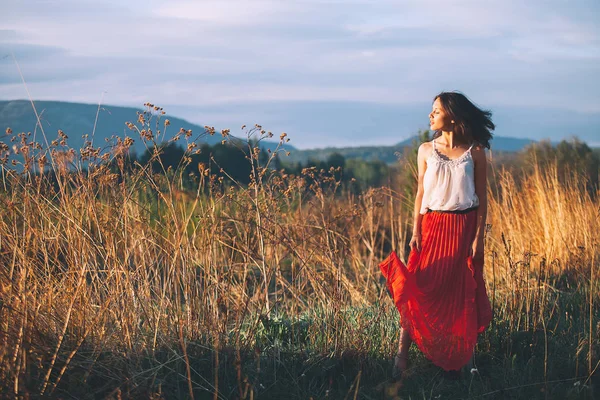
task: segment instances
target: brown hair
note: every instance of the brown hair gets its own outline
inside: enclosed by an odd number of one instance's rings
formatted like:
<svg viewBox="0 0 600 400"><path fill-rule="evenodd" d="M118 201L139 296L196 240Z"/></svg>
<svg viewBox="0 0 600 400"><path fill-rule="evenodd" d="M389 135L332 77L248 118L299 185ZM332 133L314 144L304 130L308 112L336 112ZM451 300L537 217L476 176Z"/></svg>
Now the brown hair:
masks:
<svg viewBox="0 0 600 400"><path fill-rule="evenodd" d="M495 124L491 121L492 112L488 110L483 110L479 108L468 99L463 93L455 92L442 92L435 97L434 100L439 99L444 111L451 117L454 122L454 133L458 134L467 143L471 143L475 142L489 149L491 141L493 137L492 132L495 128ZM439 137L442 133L438 131L434 134L434 138Z"/></svg>

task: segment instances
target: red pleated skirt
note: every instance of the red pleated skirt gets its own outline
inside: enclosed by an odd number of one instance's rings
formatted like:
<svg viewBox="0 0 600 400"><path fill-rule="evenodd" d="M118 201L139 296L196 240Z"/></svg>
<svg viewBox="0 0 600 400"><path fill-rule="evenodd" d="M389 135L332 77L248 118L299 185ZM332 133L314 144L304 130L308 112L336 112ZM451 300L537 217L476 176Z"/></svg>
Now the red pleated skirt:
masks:
<svg viewBox="0 0 600 400"><path fill-rule="evenodd" d="M379 265L387 282L387 286L400 313L402 328L407 330L414 341L427 358L445 370L458 370L469 362L477 341L477 335L485 330L492 318L492 312L483 277L483 263L474 263L470 255L476 232L476 221L477 211L475 210L463 214L453 213L429 212L423 216L421 228L421 251L414 250L410 251L407 266L402 263L394 251Z"/></svg>

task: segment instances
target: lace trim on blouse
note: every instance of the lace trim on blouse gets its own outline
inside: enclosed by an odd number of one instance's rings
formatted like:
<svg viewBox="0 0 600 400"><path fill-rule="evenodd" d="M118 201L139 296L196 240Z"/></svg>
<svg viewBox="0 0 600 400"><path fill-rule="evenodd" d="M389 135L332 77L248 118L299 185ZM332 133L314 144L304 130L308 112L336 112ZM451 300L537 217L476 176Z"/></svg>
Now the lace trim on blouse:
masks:
<svg viewBox="0 0 600 400"><path fill-rule="evenodd" d="M461 163L464 159L466 157L471 154L471 150L473 146L473 144L460 156L458 158L452 159L443 154L438 151L436 147L436 143L435 139L431 142L433 142L433 151L432 153L437 160L443 163L445 163L450 164L455 166Z"/></svg>

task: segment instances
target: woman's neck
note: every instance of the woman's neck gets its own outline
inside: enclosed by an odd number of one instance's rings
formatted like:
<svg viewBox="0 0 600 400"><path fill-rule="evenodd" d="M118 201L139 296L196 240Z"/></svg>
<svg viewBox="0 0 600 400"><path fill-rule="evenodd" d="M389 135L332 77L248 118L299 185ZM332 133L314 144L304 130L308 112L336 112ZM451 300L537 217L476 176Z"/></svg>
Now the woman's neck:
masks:
<svg viewBox="0 0 600 400"><path fill-rule="evenodd" d="M448 147L452 148L453 149L463 144L455 135L453 131L442 131L442 136Z"/></svg>

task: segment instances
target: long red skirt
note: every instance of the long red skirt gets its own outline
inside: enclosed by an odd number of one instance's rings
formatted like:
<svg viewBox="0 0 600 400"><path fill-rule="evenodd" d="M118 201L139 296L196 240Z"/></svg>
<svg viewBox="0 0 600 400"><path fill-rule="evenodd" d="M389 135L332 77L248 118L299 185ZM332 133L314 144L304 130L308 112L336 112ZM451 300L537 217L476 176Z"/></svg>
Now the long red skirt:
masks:
<svg viewBox="0 0 600 400"><path fill-rule="evenodd" d="M411 250L406 267L393 251L379 266L387 282L387 286L401 315L401 326L409 332L410 336L427 358L445 370L457 370L467 364L472 354L477 341L477 335L485 330L492 318L492 312L483 277L483 263L474 263L470 255L476 231L476 220L477 210L462 214L452 213L430 212L423 216L421 228L421 251Z"/></svg>

